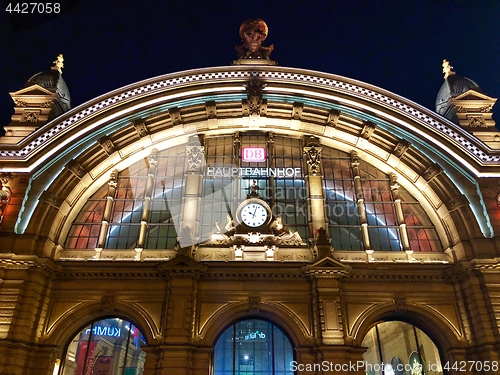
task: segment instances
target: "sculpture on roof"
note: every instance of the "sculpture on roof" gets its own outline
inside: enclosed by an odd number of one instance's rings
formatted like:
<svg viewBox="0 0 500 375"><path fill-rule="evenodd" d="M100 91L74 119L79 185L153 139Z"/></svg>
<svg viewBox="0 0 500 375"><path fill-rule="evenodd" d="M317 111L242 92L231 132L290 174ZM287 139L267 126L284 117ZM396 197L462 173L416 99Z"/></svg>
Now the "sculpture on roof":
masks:
<svg viewBox="0 0 500 375"><path fill-rule="evenodd" d="M50 69L57 70L62 74L62 69L64 66L64 59L62 54L59 54L56 58L55 62L54 60L53 62L54 66L50 67L52 68Z"/></svg>
<svg viewBox="0 0 500 375"><path fill-rule="evenodd" d="M239 31L240 38L243 43L241 46L236 46L235 48L238 53L238 59L268 59L274 48L274 44L267 47L262 46L262 44L267 37L268 33L268 28L266 23L260 18L245 20L241 25Z"/></svg>
<svg viewBox="0 0 500 375"><path fill-rule="evenodd" d="M442 64L443 68L442 72L445 74L444 78L445 80L448 76L453 75L456 73L452 71L453 67L450 64L448 60L444 59Z"/></svg>

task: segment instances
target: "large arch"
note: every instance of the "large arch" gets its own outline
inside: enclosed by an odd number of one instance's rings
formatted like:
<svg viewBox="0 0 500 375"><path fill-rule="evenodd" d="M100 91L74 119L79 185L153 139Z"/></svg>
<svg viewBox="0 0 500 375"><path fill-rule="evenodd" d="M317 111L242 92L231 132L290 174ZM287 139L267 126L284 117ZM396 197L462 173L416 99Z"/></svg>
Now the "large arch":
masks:
<svg viewBox="0 0 500 375"><path fill-rule="evenodd" d="M449 321L431 309L416 305L410 304L406 304L403 308L395 309L393 304L379 304L371 307L364 311L353 325L352 331L353 335L353 341L355 345L360 345L368 332L375 324L388 321L402 321L413 325L419 328L430 337L439 349L443 361L450 361L456 358L452 358L454 349L457 353L460 349L464 349L467 345L467 340L461 326L456 327Z"/></svg>
<svg viewBox="0 0 500 375"><path fill-rule="evenodd" d="M445 250L452 261L474 256L461 242L475 238L490 237L494 234L476 178L484 176L500 176L497 151L489 149L475 137L433 112L394 94L368 84L338 76L298 69L257 65L237 66L193 70L157 77L116 90L75 108L40 128L18 144L0 152L5 161L0 170L32 174L15 228L15 232L33 234L49 240L41 246L41 254L53 256L59 251L70 222L87 197L107 180L111 170L123 168L149 152L152 148L163 149L173 142L184 142L191 135L231 132L249 129L317 136L327 143L344 150L354 150L384 171L397 173L427 210L437 229Z"/></svg>

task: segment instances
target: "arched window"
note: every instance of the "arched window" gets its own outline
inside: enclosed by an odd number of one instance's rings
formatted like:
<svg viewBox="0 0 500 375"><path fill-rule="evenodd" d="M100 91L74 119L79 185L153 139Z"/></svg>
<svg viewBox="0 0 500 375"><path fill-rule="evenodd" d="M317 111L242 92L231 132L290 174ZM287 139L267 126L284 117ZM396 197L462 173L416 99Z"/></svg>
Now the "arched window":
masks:
<svg viewBox="0 0 500 375"><path fill-rule="evenodd" d="M368 348L364 355L365 367L366 373L370 375L401 375L442 374L443 372L438 349L431 339L422 331L418 328L408 323L397 321L390 321L377 324L369 331L362 342L362 346Z"/></svg>
<svg viewBox="0 0 500 375"><path fill-rule="evenodd" d="M147 250L174 249L179 237L183 236L182 226L186 216L190 217L189 237L196 243L204 244L216 233L223 233L233 226L238 206L247 198L253 188L270 207L274 216L282 222L284 231L298 234L304 247L310 237L311 209L306 180L303 139L264 133L242 133L204 137L203 159L199 164L199 179L186 179L190 175L188 144L178 145L152 154L121 171L95 193L85 204L73 223L66 239L66 249L142 249ZM442 248L436 229L420 203L402 186L389 175L356 156L324 145L321 154L321 173L323 177L323 195L330 236L334 250L354 250L439 252ZM263 159L242 157L245 152L259 149Z"/></svg>
<svg viewBox="0 0 500 375"><path fill-rule="evenodd" d="M114 374L121 375L142 375L144 368L145 352L140 348L146 344L144 337L137 327L130 322L119 318L111 318L98 321L86 327L76 335L68 346L65 360L59 372L60 375Z"/></svg>
<svg viewBox="0 0 500 375"><path fill-rule="evenodd" d="M249 374L258 375L294 375L289 366L294 357L292 345L290 341L283 332L275 325L269 322L258 319L248 319L237 323L226 329L217 342L214 352L214 375L245 375Z"/></svg>

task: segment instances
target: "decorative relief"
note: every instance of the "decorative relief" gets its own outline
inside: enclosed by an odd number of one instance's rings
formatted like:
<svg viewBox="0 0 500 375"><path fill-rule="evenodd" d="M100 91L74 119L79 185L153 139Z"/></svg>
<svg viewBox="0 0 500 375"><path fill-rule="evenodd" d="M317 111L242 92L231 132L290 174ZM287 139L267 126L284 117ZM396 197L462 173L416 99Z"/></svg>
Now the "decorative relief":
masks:
<svg viewBox="0 0 500 375"><path fill-rule="evenodd" d="M260 309L260 297L258 296L249 296L249 311L252 312L258 312Z"/></svg>
<svg viewBox="0 0 500 375"><path fill-rule="evenodd" d="M493 105L491 104L489 105L484 106L480 108L479 107L479 111L483 113L487 113L492 111Z"/></svg>
<svg viewBox="0 0 500 375"><path fill-rule="evenodd" d="M45 191L42 195L40 200L45 203L55 208L59 208L61 205L63 201L63 199L48 191Z"/></svg>
<svg viewBox="0 0 500 375"><path fill-rule="evenodd" d="M364 125L360 136L365 139L370 139L376 127L376 126L374 123L367 121Z"/></svg>
<svg viewBox="0 0 500 375"><path fill-rule="evenodd" d="M267 100L263 98L263 89L267 85L254 78L246 85L247 99L242 101L243 110L243 114L246 115L256 114L259 115L267 113Z"/></svg>
<svg viewBox="0 0 500 375"><path fill-rule="evenodd" d="M180 112L178 108L172 108L168 110L168 111L173 125L177 125L182 123L182 118Z"/></svg>
<svg viewBox="0 0 500 375"><path fill-rule="evenodd" d="M193 145L195 146L186 146L187 159L188 167L188 173L200 173L202 164L204 160L204 146Z"/></svg>
<svg viewBox="0 0 500 375"><path fill-rule="evenodd" d="M465 195L461 194L463 195L455 196L445 203L445 204L447 208L450 212L454 211L469 204L469 202Z"/></svg>
<svg viewBox="0 0 500 375"><path fill-rule="evenodd" d="M292 119L296 120L300 120L302 118L303 108L304 107L303 103L298 102L294 102L293 104L292 113Z"/></svg>
<svg viewBox="0 0 500 375"><path fill-rule="evenodd" d="M331 109L326 122L328 126L329 125L335 127L337 126L337 122L340 116L340 111L333 109Z"/></svg>
<svg viewBox="0 0 500 375"><path fill-rule="evenodd" d="M14 102L16 107L18 107L22 108L27 106L27 103L26 102L21 100L15 99Z"/></svg>
<svg viewBox="0 0 500 375"><path fill-rule="evenodd" d="M105 312L110 312L108 313L114 312L115 308L115 297L113 296L103 296L101 300L101 310Z"/></svg>
<svg viewBox="0 0 500 375"><path fill-rule="evenodd" d="M481 116L467 116L468 124L471 128L482 127L487 127L487 125L485 124L483 116L479 115Z"/></svg>
<svg viewBox="0 0 500 375"><path fill-rule="evenodd" d="M46 108L50 108L52 106L53 102L54 101L45 101L47 102L43 102L41 105L41 107Z"/></svg>
<svg viewBox="0 0 500 375"><path fill-rule="evenodd" d="M82 178L84 177L87 172L82 165L75 160L71 160L65 167L72 173L77 177L81 179Z"/></svg>
<svg viewBox="0 0 500 375"><path fill-rule="evenodd" d="M110 197L114 197L116 189L118 184L117 181L118 172L117 170L113 170L110 175L110 179L108 181L108 196Z"/></svg>
<svg viewBox="0 0 500 375"><path fill-rule="evenodd" d="M426 169L422 176L423 176L425 180L429 182L430 181L438 175L443 172L443 169L436 163L434 163L434 164Z"/></svg>
<svg viewBox="0 0 500 375"><path fill-rule="evenodd" d="M405 152L410 148L411 144L408 142L404 140L400 140L400 142L398 142L394 148L392 153L396 156L398 157L402 157Z"/></svg>
<svg viewBox="0 0 500 375"><path fill-rule="evenodd" d="M138 120L133 121L133 125L136 130L138 134L141 138L149 135L149 132L146 126L146 125L142 119Z"/></svg>
<svg viewBox="0 0 500 375"><path fill-rule="evenodd" d="M396 311L406 311L407 309L407 307L406 302L404 298L395 298L393 301L395 308Z"/></svg>
<svg viewBox="0 0 500 375"><path fill-rule="evenodd" d="M322 147L321 147L318 139L314 137L309 137L306 145L303 149L303 152L306 157L306 162L308 166L308 173L313 174L311 175L316 175L321 173L320 168Z"/></svg>
<svg viewBox="0 0 500 375"><path fill-rule="evenodd" d="M33 122L31 123L37 122L40 114L40 111L34 110L25 110L23 114L23 116L20 120L20 122Z"/></svg>
<svg viewBox="0 0 500 375"><path fill-rule="evenodd" d="M98 140L98 142L100 145L108 155L109 155L113 154L116 150L116 148L112 141L108 136L104 136Z"/></svg>
<svg viewBox="0 0 500 375"><path fill-rule="evenodd" d="M215 101L209 101L205 103L206 110L208 119L213 119L217 117L216 106L216 105Z"/></svg>

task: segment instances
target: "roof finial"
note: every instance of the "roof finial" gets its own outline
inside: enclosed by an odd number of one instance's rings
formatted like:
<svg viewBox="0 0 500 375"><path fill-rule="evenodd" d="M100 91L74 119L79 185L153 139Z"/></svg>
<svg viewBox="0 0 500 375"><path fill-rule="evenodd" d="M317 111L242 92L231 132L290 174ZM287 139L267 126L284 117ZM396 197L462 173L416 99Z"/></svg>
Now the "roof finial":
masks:
<svg viewBox="0 0 500 375"><path fill-rule="evenodd" d="M50 69L57 70L62 74L62 69L64 66L63 62L64 60L63 56L64 55L60 54L56 57L56 59L57 60L53 61L54 66L50 67L52 68Z"/></svg>
<svg viewBox="0 0 500 375"><path fill-rule="evenodd" d="M443 68L442 72L446 75L444 75L444 78L445 80L448 76L453 75L456 73L452 71L453 67L450 64L448 60L444 59L442 64Z"/></svg>

